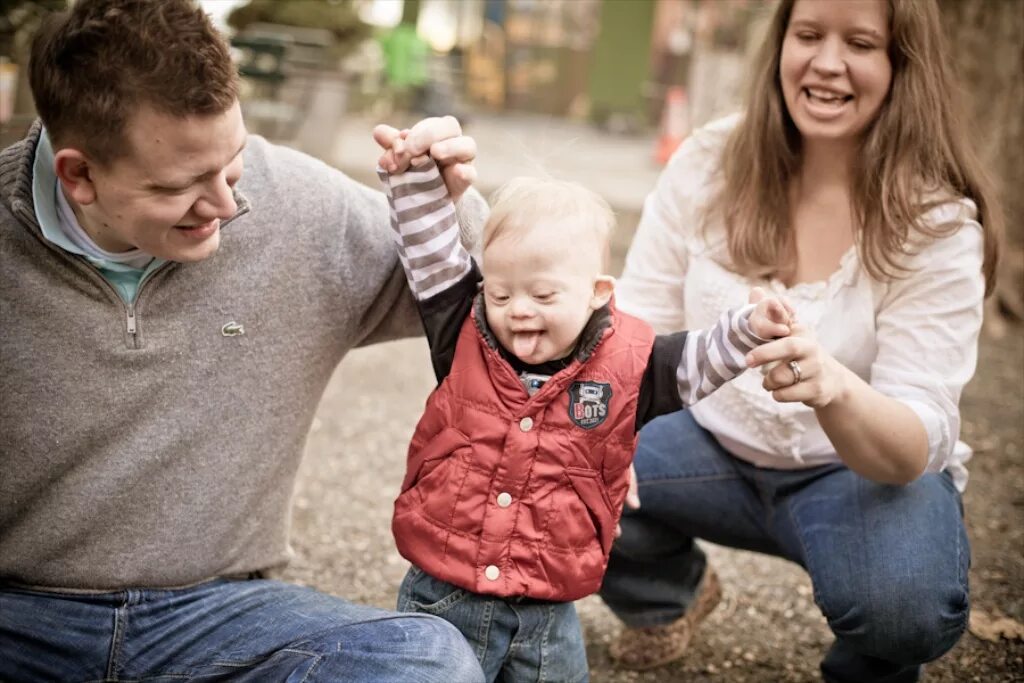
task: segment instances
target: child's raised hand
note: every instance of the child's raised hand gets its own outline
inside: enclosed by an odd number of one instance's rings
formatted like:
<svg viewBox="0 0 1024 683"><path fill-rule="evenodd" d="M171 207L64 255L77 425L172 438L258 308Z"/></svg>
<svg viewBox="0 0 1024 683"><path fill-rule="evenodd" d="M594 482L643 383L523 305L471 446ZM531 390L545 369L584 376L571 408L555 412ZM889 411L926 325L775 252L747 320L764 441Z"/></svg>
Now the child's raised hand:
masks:
<svg viewBox="0 0 1024 683"><path fill-rule="evenodd" d="M473 138L464 134L457 119L451 116L425 118L409 129L402 130L386 125L379 125L374 128L373 137L384 151L379 161L380 168L389 173L402 173L411 165L416 165L430 157L436 160L452 200L458 201L475 181L476 171L472 164L476 155L476 144Z"/></svg>
<svg viewBox="0 0 1024 683"><path fill-rule="evenodd" d="M795 321L795 313L791 306L783 299L773 296L769 296L761 287L756 287L751 290L748 303L755 304L755 309L750 313L749 324L753 332L762 339L773 339L788 336Z"/></svg>
<svg viewBox="0 0 1024 683"><path fill-rule="evenodd" d="M389 173L401 173L408 169L410 165L415 165L425 160L427 155L414 156L410 151L406 141L410 134L410 129L399 130L384 124L375 127L373 133L374 140L381 146L384 151L378 161L378 165Z"/></svg>

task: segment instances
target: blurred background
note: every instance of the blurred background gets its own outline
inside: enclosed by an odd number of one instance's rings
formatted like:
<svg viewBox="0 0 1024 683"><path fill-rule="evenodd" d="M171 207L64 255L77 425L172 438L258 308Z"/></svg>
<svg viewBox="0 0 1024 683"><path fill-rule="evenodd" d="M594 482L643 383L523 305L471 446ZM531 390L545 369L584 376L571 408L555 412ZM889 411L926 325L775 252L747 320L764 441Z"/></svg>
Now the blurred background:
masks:
<svg viewBox="0 0 1024 683"><path fill-rule="evenodd" d="M454 114L478 143L478 187L485 195L514 175L543 173L581 182L605 196L619 215L612 260L618 274L646 196L669 156L692 129L741 107L747 66L773 8L774 0L201 0L201 5L230 39L242 80L242 104L249 130L320 158L373 187L377 151L369 133L377 122L407 127L424 116ZM965 504L973 550L971 635L931 669L929 681L1024 681L1024 378L1024 0L940 0L943 19L982 156L999 182L1009 226L997 294L988 300L978 373L963 395L963 437L976 449ZM425 344L410 340L353 352L329 386L312 432L295 499L295 558L287 578L369 603L390 606L405 567L389 540L390 503L401 479L405 447L431 383ZM596 597L579 603L595 681L812 680L829 636L803 571L779 560L713 547L709 550L731 596L711 618L686 661L644 676L612 670L604 647L618 627ZM0 148L19 139L34 119L25 66L30 38L45 13L67 6L67 0L0 0Z"/></svg>
<svg viewBox="0 0 1024 683"><path fill-rule="evenodd" d="M379 121L405 126L427 115L455 114L480 145L480 186L486 193L511 174L534 171L568 176L592 185L622 211L634 211L669 155L692 128L741 107L745 69L774 3L770 0L203 0L199 2L231 40L243 82L243 103L249 129L308 152L365 180L374 160L368 130ZM939 0L983 154L1002 184L1012 247L1003 263L1007 276L997 298L1001 310L1020 320L1024 313L1020 289L1024 233L1024 110L1024 0ZM68 0L0 0L0 144L15 141L34 117L25 66L29 40L43 13L66 6Z"/></svg>

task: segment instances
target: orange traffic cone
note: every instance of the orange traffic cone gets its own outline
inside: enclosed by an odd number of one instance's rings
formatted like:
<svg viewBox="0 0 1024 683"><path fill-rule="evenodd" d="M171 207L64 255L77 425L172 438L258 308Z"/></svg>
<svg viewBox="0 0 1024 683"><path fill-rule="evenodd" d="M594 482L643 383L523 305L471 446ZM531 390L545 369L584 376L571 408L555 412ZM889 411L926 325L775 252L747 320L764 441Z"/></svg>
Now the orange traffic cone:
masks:
<svg viewBox="0 0 1024 683"><path fill-rule="evenodd" d="M674 152L690 132L687 98L685 91L682 86L672 86L667 91L660 126L660 130L655 152L655 160L661 165L666 164Z"/></svg>

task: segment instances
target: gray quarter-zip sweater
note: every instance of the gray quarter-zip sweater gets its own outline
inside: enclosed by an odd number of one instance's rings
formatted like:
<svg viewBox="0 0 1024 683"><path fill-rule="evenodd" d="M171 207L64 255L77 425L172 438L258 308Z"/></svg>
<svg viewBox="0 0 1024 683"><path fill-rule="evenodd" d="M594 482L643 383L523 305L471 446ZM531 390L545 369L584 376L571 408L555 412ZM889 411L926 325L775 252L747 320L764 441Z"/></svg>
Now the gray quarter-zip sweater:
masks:
<svg viewBox="0 0 1024 683"><path fill-rule="evenodd" d="M278 568L287 562L291 494L308 429L329 376L347 351L358 345L422 332L391 235L385 198L308 156L252 136L244 153L245 171L237 187L240 212L222 226L221 246L213 257L193 264L166 263L143 281L134 305L127 305L92 265L44 240L33 212L31 167L40 129L37 123L26 139L0 153L0 580L33 586L87 590L188 585L214 577Z"/></svg>

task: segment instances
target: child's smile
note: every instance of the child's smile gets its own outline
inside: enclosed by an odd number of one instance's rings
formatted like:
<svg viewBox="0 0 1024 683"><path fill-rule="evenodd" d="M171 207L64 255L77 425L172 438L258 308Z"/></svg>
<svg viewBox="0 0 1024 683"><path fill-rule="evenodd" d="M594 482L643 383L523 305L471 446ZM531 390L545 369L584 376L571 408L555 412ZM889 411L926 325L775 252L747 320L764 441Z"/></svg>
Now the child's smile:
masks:
<svg viewBox="0 0 1024 683"><path fill-rule="evenodd" d="M596 285L601 276L601 246L592 239L580 239L585 230L563 221L543 222L522 232L499 236L485 248L483 262L484 288L488 325L503 347L525 363L534 365L566 357L575 347L579 336L594 310L604 305L610 296L611 287L603 297L596 294Z"/></svg>

